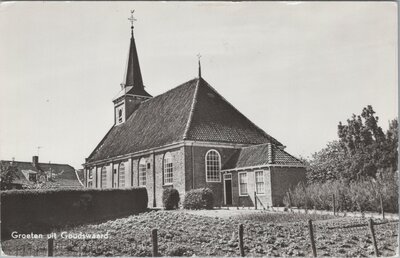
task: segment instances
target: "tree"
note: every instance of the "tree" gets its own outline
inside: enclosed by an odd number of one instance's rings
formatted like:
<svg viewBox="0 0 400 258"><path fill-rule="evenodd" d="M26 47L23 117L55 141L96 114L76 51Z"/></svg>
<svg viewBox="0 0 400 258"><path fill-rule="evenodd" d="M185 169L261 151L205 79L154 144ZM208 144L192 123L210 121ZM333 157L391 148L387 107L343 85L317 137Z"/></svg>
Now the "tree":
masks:
<svg viewBox="0 0 400 258"><path fill-rule="evenodd" d="M18 169L14 164L7 162L1 161L0 164L1 184L1 190L6 190L11 188L11 185L13 181L17 176L17 173Z"/></svg>
<svg viewBox="0 0 400 258"><path fill-rule="evenodd" d="M331 180L343 180L348 182L367 177L375 178L382 173L387 173L396 171L397 167L398 124L397 119L390 121L386 135L378 124L379 119L371 105L362 109L361 115L357 115L353 114L351 118L347 120L347 125L339 121L338 130L339 140L331 142L322 150L314 154L309 162L310 165L307 172L308 180L312 182L323 182Z"/></svg>

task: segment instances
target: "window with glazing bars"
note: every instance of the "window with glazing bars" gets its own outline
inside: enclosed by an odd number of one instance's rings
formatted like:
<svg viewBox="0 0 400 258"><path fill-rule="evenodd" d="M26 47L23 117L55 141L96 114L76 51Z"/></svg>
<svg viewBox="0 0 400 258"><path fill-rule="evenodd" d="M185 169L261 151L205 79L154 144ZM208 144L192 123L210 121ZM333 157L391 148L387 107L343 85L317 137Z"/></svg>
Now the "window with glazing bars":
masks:
<svg viewBox="0 0 400 258"><path fill-rule="evenodd" d="M139 163L139 167L138 180L138 185L141 186L146 186L146 161L143 159L141 159Z"/></svg>
<svg viewBox="0 0 400 258"><path fill-rule="evenodd" d="M247 173L239 173L239 194L242 195L246 195L248 194L247 187Z"/></svg>
<svg viewBox="0 0 400 258"><path fill-rule="evenodd" d="M265 192L264 176L264 172L262 171L257 171L255 172L256 186L256 190L257 194L264 194Z"/></svg>
<svg viewBox="0 0 400 258"><path fill-rule="evenodd" d="M124 163L121 163L119 167L119 187L125 187L125 167Z"/></svg>
<svg viewBox="0 0 400 258"><path fill-rule="evenodd" d="M206 181L209 182L220 182L220 156L218 152L214 150L210 150L206 155Z"/></svg>
<svg viewBox="0 0 400 258"><path fill-rule="evenodd" d="M173 166L172 157L170 153L169 152L164 155L163 170L164 185L169 184L173 184Z"/></svg>
<svg viewBox="0 0 400 258"><path fill-rule="evenodd" d="M102 166L101 175L101 186L102 188L106 188L107 186L107 170L105 166L103 168Z"/></svg>

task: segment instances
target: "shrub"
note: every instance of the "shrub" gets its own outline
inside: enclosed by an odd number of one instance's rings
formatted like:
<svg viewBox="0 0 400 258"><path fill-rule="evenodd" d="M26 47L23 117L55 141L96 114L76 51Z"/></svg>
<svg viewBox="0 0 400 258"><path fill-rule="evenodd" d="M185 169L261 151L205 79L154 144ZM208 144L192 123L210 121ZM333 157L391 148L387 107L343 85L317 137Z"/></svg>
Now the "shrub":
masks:
<svg viewBox="0 0 400 258"><path fill-rule="evenodd" d="M212 190L208 188L202 188L200 189L196 189L188 191L185 195L185 198L183 203L183 207L186 209L212 209L214 204L214 196Z"/></svg>
<svg viewBox="0 0 400 258"><path fill-rule="evenodd" d="M126 189L62 189L30 190L14 190L1 192L1 219L2 225L1 229L2 237L9 238L12 231L17 231L20 233L45 233L55 229L64 227L67 225L77 225L82 223L114 218L130 214L146 211L148 199L146 188L128 188Z"/></svg>
<svg viewBox="0 0 400 258"><path fill-rule="evenodd" d="M365 211L380 212L380 197L382 196L383 205L386 212L398 213L398 198L397 173L384 173L375 179L371 178L366 178L351 182L336 180L323 183L312 183L308 185L300 184L291 191L292 205L301 208L313 208L325 210L332 210L333 206L333 193L335 196L336 206L339 211L358 211L363 212ZM285 204L289 203L286 197Z"/></svg>
<svg viewBox="0 0 400 258"><path fill-rule="evenodd" d="M172 188L167 188L163 190L162 198L163 204L163 205L166 210L170 210L175 209L179 207L179 203L180 199L179 193L176 189Z"/></svg>

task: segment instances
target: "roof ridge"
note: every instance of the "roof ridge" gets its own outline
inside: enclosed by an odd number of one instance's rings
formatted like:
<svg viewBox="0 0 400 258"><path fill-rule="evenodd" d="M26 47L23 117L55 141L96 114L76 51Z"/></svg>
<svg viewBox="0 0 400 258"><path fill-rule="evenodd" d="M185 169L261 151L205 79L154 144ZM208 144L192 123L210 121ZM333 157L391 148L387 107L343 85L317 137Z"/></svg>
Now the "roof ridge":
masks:
<svg viewBox="0 0 400 258"><path fill-rule="evenodd" d="M283 145L283 144L273 137L268 134L262 129L255 124L242 113L233 105L220 94L206 81L202 78L199 78L204 81L209 88L222 98L223 102L224 101L230 106L237 112L242 116L252 125L258 130L265 136L269 139L273 141L278 144Z"/></svg>
<svg viewBox="0 0 400 258"><path fill-rule="evenodd" d="M96 146L85 161L85 164L92 156L93 154L94 156L95 151L98 150L99 147L103 144L107 137L110 133L114 127L115 125L115 121L114 123L111 128L110 128L106 134L102 139ZM131 116L136 112L131 112L133 113L129 116Z"/></svg>
<svg viewBox="0 0 400 258"><path fill-rule="evenodd" d="M137 112L141 107L143 103L150 103L164 95L168 93L177 89L178 88L185 86L194 80L196 80L196 78L190 80L180 84L171 89L167 90L167 91L153 97L143 101L135 111L131 113L127 119L127 120ZM111 127L110 132L115 125L115 124ZM98 147L94 148L97 149L97 148ZM90 159L90 156L89 157Z"/></svg>
<svg viewBox="0 0 400 258"><path fill-rule="evenodd" d="M191 106L189 116L185 129L183 137L183 140L187 139L187 136L192 120L195 106L197 102L198 91L200 80L201 79L197 79L197 81L195 91L193 95L192 105Z"/></svg>
<svg viewBox="0 0 400 258"><path fill-rule="evenodd" d="M147 103L151 102L168 93L175 90L180 87L186 86L186 84L188 84L193 81L197 79L195 78L193 79L192 79L183 83L182 83L177 86L175 86L175 87L164 92L155 96L144 101L141 103ZM132 116L140 107L139 105L139 108L134 111L130 116Z"/></svg>

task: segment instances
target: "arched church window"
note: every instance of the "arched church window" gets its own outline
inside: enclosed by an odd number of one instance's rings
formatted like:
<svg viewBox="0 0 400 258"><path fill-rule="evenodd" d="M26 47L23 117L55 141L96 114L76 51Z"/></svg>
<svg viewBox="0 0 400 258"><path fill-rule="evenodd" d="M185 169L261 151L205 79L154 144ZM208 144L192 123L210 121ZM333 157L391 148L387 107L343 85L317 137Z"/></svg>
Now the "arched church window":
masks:
<svg viewBox="0 0 400 258"><path fill-rule="evenodd" d="M173 184L173 166L172 155L168 152L164 155L163 164L163 173L164 185Z"/></svg>
<svg viewBox="0 0 400 258"><path fill-rule="evenodd" d="M141 158L139 162L139 166L138 171L139 169L138 178L138 185L141 186L146 186L146 162L144 158Z"/></svg>
<svg viewBox="0 0 400 258"><path fill-rule="evenodd" d="M124 163L120 163L119 170L119 187L125 187L125 167Z"/></svg>
<svg viewBox="0 0 400 258"><path fill-rule="evenodd" d="M220 154L215 150L209 150L206 154L206 181L209 182L220 182L220 175L221 161Z"/></svg>
<svg viewBox="0 0 400 258"><path fill-rule="evenodd" d="M103 166L101 172L101 188L106 188L107 186L107 170L106 166Z"/></svg>

